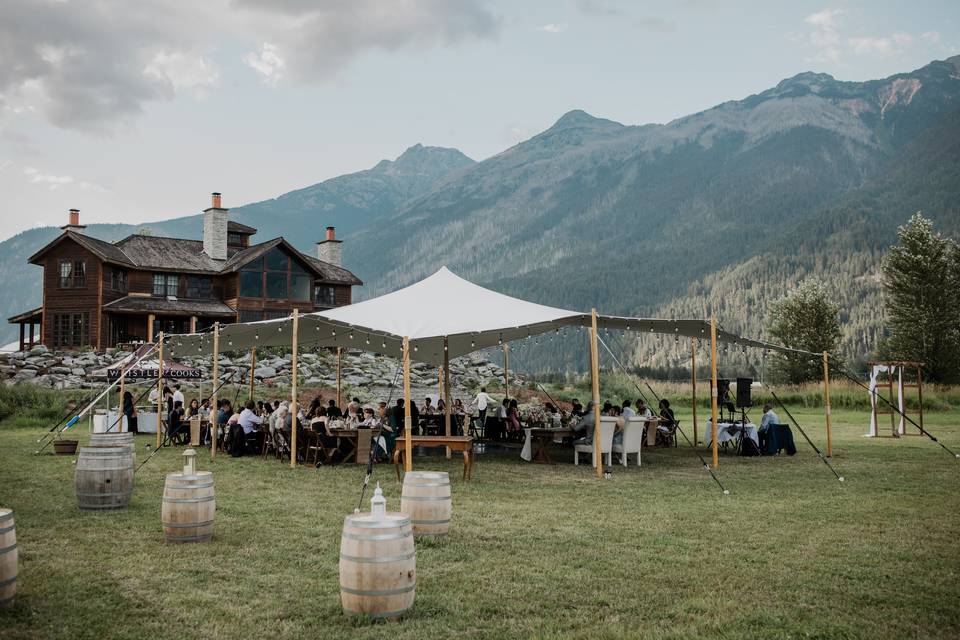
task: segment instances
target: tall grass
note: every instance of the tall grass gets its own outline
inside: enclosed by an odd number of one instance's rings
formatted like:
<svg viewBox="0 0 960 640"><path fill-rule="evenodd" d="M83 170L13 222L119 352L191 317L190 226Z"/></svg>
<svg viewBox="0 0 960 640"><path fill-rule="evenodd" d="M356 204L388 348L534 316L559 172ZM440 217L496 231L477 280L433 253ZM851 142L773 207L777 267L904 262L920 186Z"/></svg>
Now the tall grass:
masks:
<svg viewBox="0 0 960 640"><path fill-rule="evenodd" d="M648 382L657 396L668 398L673 406L689 408L692 404L692 384L686 383L645 380L619 373L602 372L600 394L603 401L619 402L644 396L652 402L656 399L647 386ZM760 406L767 402L775 405L771 391L788 407L820 408L824 402L822 384L809 383L802 385L753 387L752 392L752 402L754 406ZM870 395L867 390L847 381L831 382L830 390L831 408L870 411ZM923 388L923 401L924 411L947 411L960 409L960 386L950 386L930 385ZM569 400L577 397L582 401L589 400L591 393L591 383L588 375L573 383L545 385L551 395L558 400ZM698 380L697 389L697 408L710 409L710 379ZM916 389L906 389L907 410L915 410L919 407ZM880 388L880 393L885 396L886 388ZM529 383L532 389L536 383Z"/></svg>
<svg viewBox="0 0 960 640"><path fill-rule="evenodd" d="M8 425L15 424L19 426L33 426L54 422L62 418L68 409L89 393L85 391L58 391L38 388L30 385L18 385L14 386L0 386L0 420L13 419Z"/></svg>

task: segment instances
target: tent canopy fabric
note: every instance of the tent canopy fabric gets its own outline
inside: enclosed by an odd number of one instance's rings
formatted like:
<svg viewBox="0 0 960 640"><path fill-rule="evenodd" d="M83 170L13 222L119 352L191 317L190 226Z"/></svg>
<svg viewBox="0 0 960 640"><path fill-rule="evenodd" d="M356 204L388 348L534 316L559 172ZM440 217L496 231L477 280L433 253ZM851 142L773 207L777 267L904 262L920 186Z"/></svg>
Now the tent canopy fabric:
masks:
<svg viewBox="0 0 960 640"><path fill-rule="evenodd" d="M568 327L590 327L592 314L541 305L495 292L463 279L444 267L427 278L409 286L376 298L343 307L300 316L298 342L301 347L340 347L365 350L395 357L401 357L403 337L410 338L412 360L438 365L443 363L445 339L450 359L482 349ZM275 320L221 326L220 351L233 351L261 347L291 345L293 320L289 317ZM633 318L599 315L598 328L710 339L710 322L702 319L667 319ZM210 355L213 349L212 333L169 335L166 348L175 357ZM749 339L718 329L718 341L791 353L813 355L776 345Z"/></svg>

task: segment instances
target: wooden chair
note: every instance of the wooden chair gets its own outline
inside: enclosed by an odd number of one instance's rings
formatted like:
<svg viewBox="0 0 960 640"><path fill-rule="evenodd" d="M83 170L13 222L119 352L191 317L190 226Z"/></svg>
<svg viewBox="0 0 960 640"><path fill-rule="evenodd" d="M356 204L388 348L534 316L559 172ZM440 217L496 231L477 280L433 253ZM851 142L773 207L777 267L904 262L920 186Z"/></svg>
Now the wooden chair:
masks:
<svg viewBox="0 0 960 640"><path fill-rule="evenodd" d="M620 454L620 459L623 466L628 466L628 455L635 452L637 459L637 466L641 466L641 448L643 443L645 423L645 419L641 418L630 418L625 425L621 443L614 443L612 449L613 452Z"/></svg>
<svg viewBox="0 0 960 640"><path fill-rule="evenodd" d="M612 416L601 416L601 420L599 432L601 451L600 449L601 456L607 454L607 465L612 466L613 437L615 431L617 418ZM593 442L577 444L574 446L575 458L575 465L579 465L579 453L591 453L592 464L595 468L597 465L595 446ZM597 429L594 429L594 437L597 438Z"/></svg>

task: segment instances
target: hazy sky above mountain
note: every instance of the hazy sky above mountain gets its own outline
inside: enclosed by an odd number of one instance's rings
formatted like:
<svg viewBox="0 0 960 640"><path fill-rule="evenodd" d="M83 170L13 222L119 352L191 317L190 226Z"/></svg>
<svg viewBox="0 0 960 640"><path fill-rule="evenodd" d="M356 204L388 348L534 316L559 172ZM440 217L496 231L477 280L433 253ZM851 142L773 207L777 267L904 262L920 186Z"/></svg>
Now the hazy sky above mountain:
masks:
<svg viewBox="0 0 960 640"><path fill-rule="evenodd" d="M868 1L723 3L709 0L618 2L614 0L550 0L523 2L468 0L307 0L101 1L3 0L0 13L0 239L32 226L65 224L68 207L80 208L83 222L141 222L195 213L207 205L209 191L222 190L226 207L256 201L394 158L415 143L455 147L480 160L547 128L565 112L577 108L627 124L660 123L769 88L784 78L812 69L848 81L881 78L960 53L960 4L953 0L908 3Z"/></svg>

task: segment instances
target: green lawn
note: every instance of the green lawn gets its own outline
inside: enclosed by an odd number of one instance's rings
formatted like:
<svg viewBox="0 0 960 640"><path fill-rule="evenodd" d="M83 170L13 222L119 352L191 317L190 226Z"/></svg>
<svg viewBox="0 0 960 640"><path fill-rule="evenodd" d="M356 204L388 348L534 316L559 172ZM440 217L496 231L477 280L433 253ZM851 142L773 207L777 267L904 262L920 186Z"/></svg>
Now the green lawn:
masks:
<svg viewBox="0 0 960 640"><path fill-rule="evenodd" d="M214 464L218 509L213 543L175 547L164 543L159 519L164 475L180 466L180 450L166 449L137 474L133 505L124 511L100 514L80 512L75 506L72 458L32 455L40 429L0 423L0 506L15 508L20 549L20 594L12 607L0 612L2 638L337 638L526 637L958 638L960 631L960 463L924 437L864 440L866 413L835 412L834 464L847 481L841 485L795 431L799 454L792 458L739 458L722 454L718 475L732 494L724 497L688 447L647 452L642 468L615 468L612 480L595 480L589 466L572 467L570 452L557 452L557 466L524 464L513 454L480 455L470 484L459 481L460 461L417 457L418 467L451 471L455 521L446 541L418 543L418 590L413 615L399 624L378 624L348 619L341 613L338 592L338 551L342 518L356 507L363 470L355 466L292 469L273 461L221 458ZM960 415L930 412L925 422L949 446L960 451ZM383 481L390 508L398 508L400 488L390 467L378 466L374 478ZM794 413L819 444L823 443L822 413L807 410ZM139 459L152 437L139 436ZM211 468L208 457L198 456L201 468Z"/></svg>

